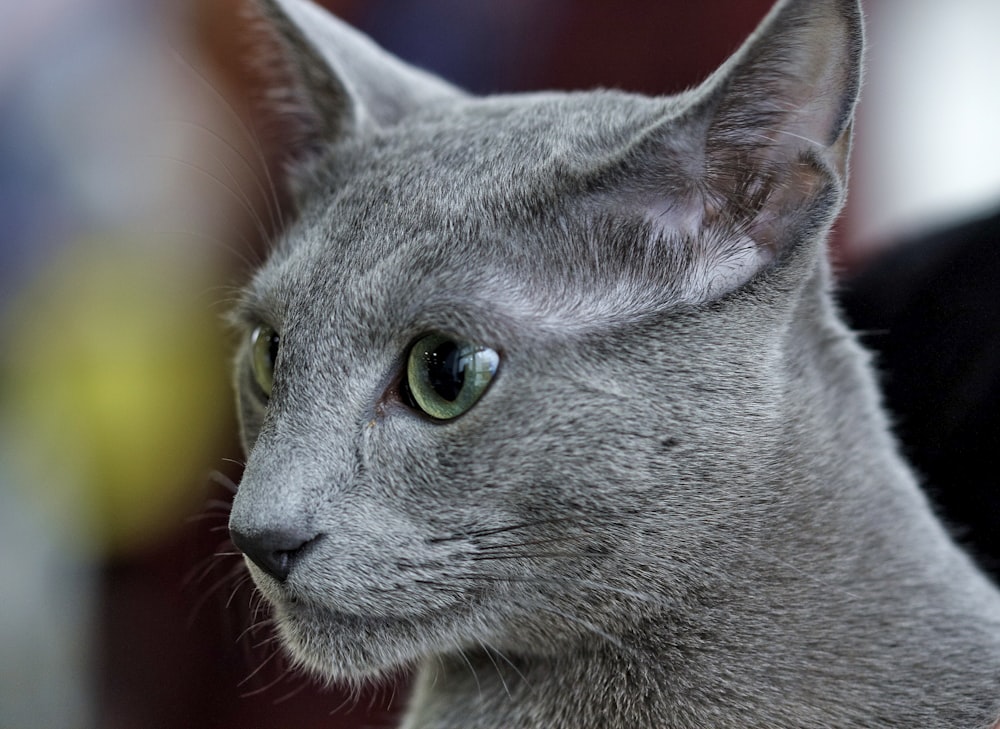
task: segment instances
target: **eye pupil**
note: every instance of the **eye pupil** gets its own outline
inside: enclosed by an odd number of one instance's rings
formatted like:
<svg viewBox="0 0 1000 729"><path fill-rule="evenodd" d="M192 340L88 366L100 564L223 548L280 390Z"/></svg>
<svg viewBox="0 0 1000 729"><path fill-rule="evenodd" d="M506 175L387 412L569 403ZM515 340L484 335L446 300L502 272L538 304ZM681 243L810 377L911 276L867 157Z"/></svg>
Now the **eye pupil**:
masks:
<svg viewBox="0 0 1000 729"><path fill-rule="evenodd" d="M466 361L455 342L447 340L433 350L428 352L424 356L430 385L441 398L452 403L457 399L463 388L465 377L464 373Z"/></svg>
<svg viewBox="0 0 1000 729"><path fill-rule="evenodd" d="M277 360L280 340L278 334L272 331L268 343L268 351L269 367L273 370Z"/></svg>

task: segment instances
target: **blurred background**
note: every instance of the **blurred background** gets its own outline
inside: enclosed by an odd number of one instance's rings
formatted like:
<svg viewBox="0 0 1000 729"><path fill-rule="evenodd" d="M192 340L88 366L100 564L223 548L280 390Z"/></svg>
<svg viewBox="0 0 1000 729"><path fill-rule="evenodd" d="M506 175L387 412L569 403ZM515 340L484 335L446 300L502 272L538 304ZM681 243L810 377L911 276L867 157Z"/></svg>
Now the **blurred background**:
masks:
<svg viewBox="0 0 1000 729"><path fill-rule="evenodd" d="M241 467L227 371L231 339L222 315L289 211L281 179L281 125L262 105L266 38L254 29L240 0L3 0L0 28L0 511L0 728L285 727L391 726L402 686L352 697L288 672L255 601L225 532L228 504ZM935 454L939 461L917 463L958 534L993 568L999 510L996 477L977 470L997 453L998 271L1000 191L1000 43L1000 3L990 0L869 0L869 69L858 123L850 204L833 237L849 312L883 354L887 384L908 451ZM770 8L770 0L706 0L702 2L563 0L329 0L326 5L395 53L476 92L605 86L658 94L675 92L700 82L737 47ZM969 491L954 512L942 484L954 473L956 452L968 471ZM956 252L972 240L980 253L951 257L925 250ZM928 308L936 330L914 315L914 301ZM894 356L912 373L895 374ZM896 353L894 331L907 332Z"/></svg>

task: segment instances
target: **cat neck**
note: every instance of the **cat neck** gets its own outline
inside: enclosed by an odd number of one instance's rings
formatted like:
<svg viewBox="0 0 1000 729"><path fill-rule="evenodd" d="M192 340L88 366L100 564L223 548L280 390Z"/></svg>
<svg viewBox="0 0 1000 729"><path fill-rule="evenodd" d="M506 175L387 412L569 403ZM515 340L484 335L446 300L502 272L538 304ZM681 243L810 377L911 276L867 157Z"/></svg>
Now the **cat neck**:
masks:
<svg viewBox="0 0 1000 729"><path fill-rule="evenodd" d="M830 621L817 620L812 612L770 604L749 591L743 604L718 605L687 625L648 625L649 634L617 637L595 649L570 649L561 656L526 656L493 650L468 651L430 659L422 667L403 729L509 729L513 727L556 729L665 729L823 727L938 726L943 716L962 716L961 726L977 726L999 708L993 692L1000 663L999 623L986 617L994 606L975 616L950 609L946 599L933 620L903 604L893 615L874 610L857 611L854 634L841 632L846 593L830 596ZM937 638L944 632L965 634L957 656L953 638L948 653L939 652ZM969 707L968 696L978 697L982 705ZM949 603L962 604L963 596Z"/></svg>

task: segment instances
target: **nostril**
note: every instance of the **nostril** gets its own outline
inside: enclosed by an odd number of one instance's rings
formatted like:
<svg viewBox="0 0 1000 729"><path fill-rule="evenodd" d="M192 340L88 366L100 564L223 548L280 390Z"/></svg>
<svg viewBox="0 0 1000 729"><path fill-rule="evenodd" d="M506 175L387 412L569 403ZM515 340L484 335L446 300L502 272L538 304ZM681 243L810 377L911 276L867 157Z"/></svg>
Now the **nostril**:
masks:
<svg viewBox="0 0 1000 729"><path fill-rule="evenodd" d="M230 534L233 544L261 569L280 582L286 581L296 559L301 553L304 546L316 538L316 534L309 534L294 530L270 530L249 534L230 528Z"/></svg>

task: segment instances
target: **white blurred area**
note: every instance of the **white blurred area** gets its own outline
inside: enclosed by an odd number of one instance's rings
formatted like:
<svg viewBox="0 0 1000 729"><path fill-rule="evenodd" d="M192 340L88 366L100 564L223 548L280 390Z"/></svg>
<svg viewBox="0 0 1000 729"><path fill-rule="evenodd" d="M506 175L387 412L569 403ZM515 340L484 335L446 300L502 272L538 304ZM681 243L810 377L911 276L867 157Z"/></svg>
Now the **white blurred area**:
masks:
<svg viewBox="0 0 1000 729"><path fill-rule="evenodd" d="M186 89L192 84L173 64L163 37L170 4L148 0L0 0L0 342L0 548L0 726L4 729L89 729L97 726L96 694L101 657L97 648L97 567L111 556L140 550L177 526L195 509L190 483L211 463L223 394L216 376L221 347L208 293L219 262L219 247L204 244L223 224L188 203L192 198L207 208L213 199L176 159L199 160L198 128L170 125L194 105ZM203 237L162 234L168 223Z"/></svg>
<svg viewBox="0 0 1000 729"><path fill-rule="evenodd" d="M851 246L880 246L919 231L974 217L1000 205L1000 0L863 0L868 22L868 65L856 135L848 233Z"/></svg>

